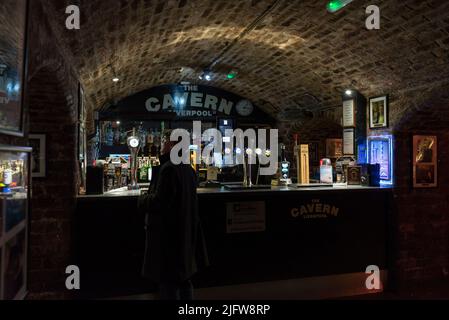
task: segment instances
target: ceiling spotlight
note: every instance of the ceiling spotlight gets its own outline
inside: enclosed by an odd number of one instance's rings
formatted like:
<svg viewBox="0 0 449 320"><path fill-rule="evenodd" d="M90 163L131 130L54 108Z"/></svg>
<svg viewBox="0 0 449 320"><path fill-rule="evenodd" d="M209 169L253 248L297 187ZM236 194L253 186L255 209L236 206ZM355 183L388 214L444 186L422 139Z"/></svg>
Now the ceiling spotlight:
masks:
<svg viewBox="0 0 449 320"><path fill-rule="evenodd" d="M121 80L117 77L115 77L111 80L114 82L118 82Z"/></svg>
<svg viewBox="0 0 449 320"><path fill-rule="evenodd" d="M116 124L119 125L122 123L120 121L116 121Z"/></svg>
<svg viewBox="0 0 449 320"><path fill-rule="evenodd" d="M212 74L210 70L206 69L206 70L202 71L204 72L198 77L202 80L211 81L212 79Z"/></svg>
<svg viewBox="0 0 449 320"><path fill-rule="evenodd" d="M347 96L351 96L353 93L353 91L348 89L348 90L345 91L345 93Z"/></svg>

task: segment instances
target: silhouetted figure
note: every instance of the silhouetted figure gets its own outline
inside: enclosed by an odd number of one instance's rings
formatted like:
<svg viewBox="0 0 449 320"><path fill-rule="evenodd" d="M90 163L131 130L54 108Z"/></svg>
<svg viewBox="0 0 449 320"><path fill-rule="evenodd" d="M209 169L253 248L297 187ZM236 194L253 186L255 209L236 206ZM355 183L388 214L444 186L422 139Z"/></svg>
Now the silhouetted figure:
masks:
<svg viewBox="0 0 449 320"><path fill-rule="evenodd" d="M190 279L200 268L208 265L207 253L198 213L197 195L196 190L197 184L195 172L191 166L187 164L174 165L170 160L170 152L174 145L170 140L171 131L166 131L163 136L161 143L161 155L160 159L161 165L147 195L142 195L139 199L139 209L145 212L146 238L146 245L143 269L143 276L159 284L160 288L160 298L164 300L193 300L193 287Z"/></svg>

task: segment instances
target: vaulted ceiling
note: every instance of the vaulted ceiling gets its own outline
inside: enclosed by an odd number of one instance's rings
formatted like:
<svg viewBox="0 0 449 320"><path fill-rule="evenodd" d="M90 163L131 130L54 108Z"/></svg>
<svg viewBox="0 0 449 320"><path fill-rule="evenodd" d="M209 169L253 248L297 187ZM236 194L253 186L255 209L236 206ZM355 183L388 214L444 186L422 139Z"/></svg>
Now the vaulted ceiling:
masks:
<svg viewBox="0 0 449 320"><path fill-rule="evenodd" d="M151 0L47 0L49 11L57 34L71 59L92 104L97 108L152 86L183 81L202 83L198 78L202 70L213 63L214 78L208 85L216 86L247 97L276 117L292 110L315 110L340 105L340 96L343 89L349 87L357 89L366 94L390 93L400 89L417 87L432 81L444 81L449 78L449 0L394 0L374 1L356 0L339 12L331 14L326 11L327 0ZM365 27L365 8L372 3L381 8L381 30L368 31ZM65 26L65 7L71 4L78 4L81 10L81 30L67 30ZM237 77L230 81L225 76L232 68L238 71ZM120 78L121 82L113 83L114 72Z"/></svg>
<svg viewBox="0 0 449 320"><path fill-rule="evenodd" d="M23 55L20 48L23 46L23 29L25 25L25 20L23 16L24 8L19 2L7 0L9 1L0 1L0 65L4 65L14 73L18 73L17 66L23 61ZM13 19L7 19L7 15L13 15Z"/></svg>

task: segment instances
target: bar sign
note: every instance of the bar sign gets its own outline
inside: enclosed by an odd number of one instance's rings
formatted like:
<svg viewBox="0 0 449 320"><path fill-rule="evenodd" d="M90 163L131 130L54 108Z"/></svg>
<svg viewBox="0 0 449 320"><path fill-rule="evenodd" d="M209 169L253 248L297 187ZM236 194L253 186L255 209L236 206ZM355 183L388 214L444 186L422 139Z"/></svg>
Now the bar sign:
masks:
<svg viewBox="0 0 449 320"><path fill-rule="evenodd" d="M227 220L226 224L227 228L227 233L241 233L258 232L262 232L266 230L266 220L265 201L253 201L251 202L239 202L227 203L226 211L227 215Z"/></svg>

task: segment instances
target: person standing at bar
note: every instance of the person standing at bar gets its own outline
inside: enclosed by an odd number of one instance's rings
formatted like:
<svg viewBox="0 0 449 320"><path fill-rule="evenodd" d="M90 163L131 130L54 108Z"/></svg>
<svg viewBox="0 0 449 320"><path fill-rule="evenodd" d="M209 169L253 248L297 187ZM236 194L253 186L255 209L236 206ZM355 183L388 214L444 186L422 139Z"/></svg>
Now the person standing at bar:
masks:
<svg viewBox="0 0 449 320"><path fill-rule="evenodd" d="M175 143L170 140L171 130L166 130L163 135L161 141L161 148L160 167L148 194L140 196L138 207L145 215L146 241L143 269L143 276L159 284L161 300L193 300L193 289L191 278L200 268L208 265L207 253L200 222L198 210L196 187L197 187L196 174L190 165L186 164L174 165L170 160L170 153Z"/></svg>

